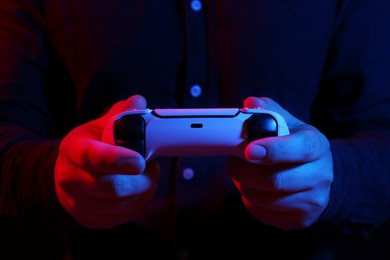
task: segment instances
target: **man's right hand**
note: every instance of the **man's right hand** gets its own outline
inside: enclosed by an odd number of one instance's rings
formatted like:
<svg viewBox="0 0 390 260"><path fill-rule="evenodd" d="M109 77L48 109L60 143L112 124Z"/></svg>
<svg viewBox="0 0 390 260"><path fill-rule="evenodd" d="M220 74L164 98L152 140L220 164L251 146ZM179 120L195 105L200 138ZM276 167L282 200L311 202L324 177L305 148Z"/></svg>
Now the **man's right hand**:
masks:
<svg viewBox="0 0 390 260"><path fill-rule="evenodd" d="M60 146L59 155L56 162L54 175L56 192L59 200L64 209L82 225L89 228L101 229L113 227L127 222L140 214L153 196L157 185L159 168L157 162L150 162L147 166L143 157L137 152L118 146L107 144L101 141L103 130L110 117L128 109L146 109L146 100L141 96L132 96L127 100L118 102L102 117L75 128L63 139Z"/></svg>

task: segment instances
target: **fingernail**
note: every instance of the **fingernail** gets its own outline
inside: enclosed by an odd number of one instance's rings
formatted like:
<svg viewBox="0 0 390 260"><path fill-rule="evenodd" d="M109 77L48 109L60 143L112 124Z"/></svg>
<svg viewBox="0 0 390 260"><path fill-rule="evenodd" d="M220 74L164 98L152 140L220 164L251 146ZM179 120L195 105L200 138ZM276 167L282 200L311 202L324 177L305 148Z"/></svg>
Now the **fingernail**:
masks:
<svg viewBox="0 0 390 260"><path fill-rule="evenodd" d="M122 170L133 173L137 173L143 171L144 167L144 166L140 159L136 158L128 158L124 160L120 167L121 169Z"/></svg>
<svg viewBox="0 0 390 260"><path fill-rule="evenodd" d="M247 153L247 157L250 161L251 160L261 159L265 157L267 153L267 151L264 146L256 145L255 144L248 147Z"/></svg>

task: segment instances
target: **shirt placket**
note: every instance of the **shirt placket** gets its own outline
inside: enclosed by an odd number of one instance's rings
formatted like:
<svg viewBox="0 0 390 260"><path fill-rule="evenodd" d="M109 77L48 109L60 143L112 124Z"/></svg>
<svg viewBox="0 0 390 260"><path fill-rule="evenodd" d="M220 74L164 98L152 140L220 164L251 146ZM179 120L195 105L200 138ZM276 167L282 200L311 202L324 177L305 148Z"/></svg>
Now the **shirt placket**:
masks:
<svg viewBox="0 0 390 260"><path fill-rule="evenodd" d="M184 98L183 107L201 107L206 105L207 99L206 100L208 86L207 77L208 66L207 65L207 50L206 13L205 11L206 7L204 1L198 0L187 0L185 11L186 40L185 53L185 65Z"/></svg>

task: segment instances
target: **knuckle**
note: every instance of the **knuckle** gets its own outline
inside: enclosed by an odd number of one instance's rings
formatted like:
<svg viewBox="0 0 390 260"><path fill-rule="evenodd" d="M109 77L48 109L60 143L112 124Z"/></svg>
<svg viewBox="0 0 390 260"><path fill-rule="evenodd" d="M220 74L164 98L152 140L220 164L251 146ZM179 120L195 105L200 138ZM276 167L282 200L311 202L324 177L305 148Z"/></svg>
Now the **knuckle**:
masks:
<svg viewBox="0 0 390 260"><path fill-rule="evenodd" d="M284 190L287 182L285 175L281 174L274 174L273 177L272 182L274 189L280 191Z"/></svg>
<svg viewBox="0 0 390 260"><path fill-rule="evenodd" d="M301 149L302 155L304 160L309 160L311 159L315 156L316 152L317 147L318 149L317 142L313 141L316 137L316 134L312 131L305 131L305 135L303 137L301 141Z"/></svg>

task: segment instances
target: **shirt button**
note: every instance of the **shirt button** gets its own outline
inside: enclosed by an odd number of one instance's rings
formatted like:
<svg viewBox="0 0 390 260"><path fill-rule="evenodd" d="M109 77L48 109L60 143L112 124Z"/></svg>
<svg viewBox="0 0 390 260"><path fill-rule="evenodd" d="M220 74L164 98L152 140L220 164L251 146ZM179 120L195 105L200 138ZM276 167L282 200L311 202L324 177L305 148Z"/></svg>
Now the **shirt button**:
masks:
<svg viewBox="0 0 390 260"><path fill-rule="evenodd" d="M196 11L197 12L201 10L202 9L202 5L201 1L197 0L192 0L191 5L192 10Z"/></svg>
<svg viewBox="0 0 390 260"><path fill-rule="evenodd" d="M189 180L193 179L195 174L193 169L191 168L185 168L182 173L182 177L187 180Z"/></svg>
<svg viewBox="0 0 390 260"><path fill-rule="evenodd" d="M193 85L190 90L191 96L195 97L195 98L200 96L202 92L202 88L198 85Z"/></svg>

